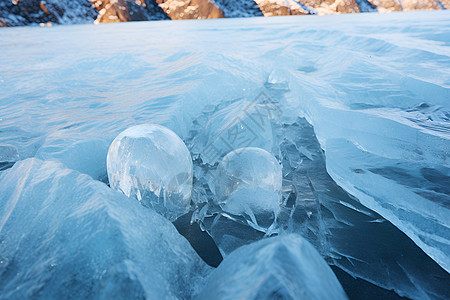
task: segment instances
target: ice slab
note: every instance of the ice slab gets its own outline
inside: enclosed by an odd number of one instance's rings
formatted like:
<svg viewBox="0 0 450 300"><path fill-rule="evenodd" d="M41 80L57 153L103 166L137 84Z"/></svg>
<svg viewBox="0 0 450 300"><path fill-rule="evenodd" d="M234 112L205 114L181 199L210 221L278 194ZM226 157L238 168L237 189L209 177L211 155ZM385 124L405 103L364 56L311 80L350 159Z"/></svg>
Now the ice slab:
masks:
<svg viewBox="0 0 450 300"><path fill-rule="evenodd" d="M447 204L448 193L446 189L450 182L449 156L450 142L448 119L449 108L437 104L445 93L437 89L435 93L434 104L424 104L412 105L406 109L380 107L374 106L369 103L356 105L344 96L341 101L327 99L313 91L305 91L299 84L297 93L308 94L300 104L308 119L312 124L326 156L327 170L334 180L348 192L356 197L364 205L380 214L404 232L422 249L446 270L450 270L449 246L447 240L450 235L450 209ZM420 170L426 170L434 174L430 181ZM392 173L386 177L379 173ZM395 105L405 105L400 102ZM399 167L401 172L395 172Z"/></svg>
<svg viewBox="0 0 450 300"><path fill-rule="evenodd" d="M64 129L48 135L36 153L34 157L44 160L51 160L62 163L67 167L71 169L90 176L95 179L105 182L107 182L106 159L108 148L112 140L110 137L98 136L86 136L76 130Z"/></svg>
<svg viewBox="0 0 450 300"><path fill-rule="evenodd" d="M448 240L440 238L450 236L450 169L440 165L435 165L430 163L410 162L378 156L364 150L347 140L334 139L327 142L327 158L329 162L326 167L331 176L347 190L358 198L362 204L375 210L398 227L414 241L446 270L450 269L448 253L450 253L450 247Z"/></svg>
<svg viewBox="0 0 450 300"><path fill-rule="evenodd" d="M0 175L0 282L0 294L7 299L20 299L27 298L54 299L70 297L88 299L107 299L125 297L156 299L189 298L196 284L201 284L202 278L210 269L197 255L186 240L180 236L172 224L158 214L86 175L71 170L56 162L46 162L32 158L16 163L13 168L5 171Z"/></svg>
<svg viewBox="0 0 450 300"><path fill-rule="evenodd" d="M300 236L295 234L269 238L237 249L224 259L217 269L213 271L207 280L206 285L194 299L300 299L347 299L345 292L331 269L310 243Z"/></svg>
<svg viewBox="0 0 450 300"><path fill-rule="evenodd" d="M110 146L107 157L107 167L109 182L112 188L120 191L129 197L137 198L143 205L151 207L167 218L172 221L189 211L193 176L193 168L191 155L182 140L171 130L163 126L152 124L144 124L131 127L119 134Z"/></svg>

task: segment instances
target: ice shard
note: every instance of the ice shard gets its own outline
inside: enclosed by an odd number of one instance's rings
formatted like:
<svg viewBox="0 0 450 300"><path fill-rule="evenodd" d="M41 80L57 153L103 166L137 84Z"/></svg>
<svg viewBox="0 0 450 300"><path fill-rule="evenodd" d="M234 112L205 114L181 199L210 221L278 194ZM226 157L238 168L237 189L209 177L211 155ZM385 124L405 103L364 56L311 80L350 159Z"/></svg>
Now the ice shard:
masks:
<svg viewBox="0 0 450 300"><path fill-rule="evenodd" d="M207 280L206 285L195 299L314 299L348 299L335 275L324 260L311 244L299 235L288 235L270 238L239 248L229 255L211 274Z"/></svg>
<svg viewBox="0 0 450 300"><path fill-rule="evenodd" d="M5 299L22 299L26 298L55 299L70 297L81 299L104 299L137 297L151 299L188 298L210 269L197 255L186 240L180 235L172 224L158 214L88 176L66 168L60 163L43 161L33 158L16 163L13 168L0 173L0 282L0 296Z"/></svg>

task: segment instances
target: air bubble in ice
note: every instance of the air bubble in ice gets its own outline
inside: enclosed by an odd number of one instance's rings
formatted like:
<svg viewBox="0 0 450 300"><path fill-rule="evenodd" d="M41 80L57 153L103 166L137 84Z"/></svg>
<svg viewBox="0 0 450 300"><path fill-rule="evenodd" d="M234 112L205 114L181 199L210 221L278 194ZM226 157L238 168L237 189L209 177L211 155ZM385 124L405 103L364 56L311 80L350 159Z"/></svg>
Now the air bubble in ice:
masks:
<svg viewBox="0 0 450 300"><path fill-rule="evenodd" d="M151 124L145 124L129 128L118 135L109 148L107 159L107 168L109 181L112 188L121 191L129 197L136 197L143 205L151 207L167 218L172 221L185 213L189 210L193 176L193 166L191 156L183 141L171 130L163 126Z"/></svg>
<svg viewBox="0 0 450 300"><path fill-rule="evenodd" d="M262 224L261 221L267 221L272 220L277 214L279 210L280 194L282 183L282 170L280 165L274 156L268 152L259 148L250 147L235 150L226 155L218 166L214 188L217 202L225 212L246 217L251 225L261 226L265 227L271 224ZM273 218L266 218L270 214Z"/></svg>
<svg viewBox="0 0 450 300"><path fill-rule="evenodd" d="M289 90L289 71L284 69L274 69L270 74L268 78L266 83L266 87L269 88L279 90Z"/></svg>

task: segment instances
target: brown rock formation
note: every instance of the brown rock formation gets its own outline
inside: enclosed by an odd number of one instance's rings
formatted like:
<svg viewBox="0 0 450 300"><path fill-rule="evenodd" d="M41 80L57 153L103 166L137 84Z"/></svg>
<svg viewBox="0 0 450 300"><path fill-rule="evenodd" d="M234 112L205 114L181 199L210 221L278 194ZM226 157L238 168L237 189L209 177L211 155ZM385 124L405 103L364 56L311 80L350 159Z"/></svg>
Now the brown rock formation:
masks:
<svg viewBox="0 0 450 300"><path fill-rule="evenodd" d="M224 14L218 7L208 0L155 0L164 11L172 20L187 19L202 19L223 18Z"/></svg>
<svg viewBox="0 0 450 300"><path fill-rule="evenodd" d="M102 1L88 0L99 10L99 14L95 22L96 24L100 23L104 23L125 22L131 20L128 10L128 6L125 0L110 0Z"/></svg>
<svg viewBox="0 0 450 300"><path fill-rule="evenodd" d="M400 11L403 9L398 1L399 0L368 0L373 6L377 8L378 12L382 13L396 11Z"/></svg>
<svg viewBox="0 0 450 300"><path fill-rule="evenodd" d="M168 18L154 1L153 2L142 0L89 0L99 12L98 16L95 22L96 24L101 23L123 22L130 21L159 20Z"/></svg>
<svg viewBox="0 0 450 300"><path fill-rule="evenodd" d="M444 7L446 9L450 9L450 0L441 0L440 2Z"/></svg>
<svg viewBox="0 0 450 300"><path fill-rule="evenodd" d="M368 0L371 4L377 8L378 12L382 13L396 11L402 11L423 10L437 10L441 9L437 1L433 0L401 0L399 3L399 0ZM445 1L448 1L447 5L450 4L450 0L445 0L441 2L445 8Z"/></svg>
<svg viewBox="0 0 450 300"><path fill-rule="evenodd" d="M312 9L321 15L326 14L353 13L359 13L360 11L359 7L355 0L301 0L300 2L307 7ZM261 10L265 16L292 15L308 14L309 12L301 7L296 1L288 0L255 0Z"/></svg>
<svg viewBox="0 0 450 300"><path fill-rule="evenodd" d="M401 2L404 11L421 10L437 10L441 9L437 2L434 0L401 0Z"/></svg>
<svg viewBox="0 0 450 300"><path fill-rule="evenodd" d="M68 1L52 0L0 0L0 27L47 23L58 24L72 24L88 22L96 18L95 23L104 23L132 21L174 19L204 19L230 17L300 15L315 13L320 15L329 14L369 12L376 10L381 13L396 11L427 10L438 10L442 8L450 9L450 0L366 0L317 0L72 0Z"/></svg>
<svg viewBox="0 0 450 300"><path fill-rule="evenodd" d="M305 10L299 5L295 1L289 0L255 0L264 16L266 17L271 16L294 15L301 15L310 14Z"/></svg>
<svg viewBox="0 0 450 300"><path fill-rule="evenodd" d="M355 0L305 0L301 2L309 7L313 8L320 15L330 14L351 13L359 13L360 9L358 5Z"/></svg>

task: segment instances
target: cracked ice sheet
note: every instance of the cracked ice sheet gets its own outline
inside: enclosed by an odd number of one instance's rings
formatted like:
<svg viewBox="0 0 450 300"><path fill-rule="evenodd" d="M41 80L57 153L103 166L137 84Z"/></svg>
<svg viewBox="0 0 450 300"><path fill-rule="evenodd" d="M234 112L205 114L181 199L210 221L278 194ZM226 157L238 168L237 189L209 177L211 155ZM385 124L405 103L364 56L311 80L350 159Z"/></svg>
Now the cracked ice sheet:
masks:
<svg viewBox="0 0 450 300"><path fill-rule="evenodd" d="M308 239L328 261L356 277L359 277L387 289L395 290L398 294L412 298L435 297L444 299L449 292L445 282L449 280L450 276L422 251L403 233L375 212L365 207L339 187L327 173L324 154L310 124L300 117L294 124L273 125L277 136L283 138L278 150L283 166L283 186L290 188L291 192L284 195L285 203L279 216L277 232L280 234L297 233ZM210 214L200 211L196 217L201 219L201 224L212 236L224 257L241 246L264 238L264 234L250 227L243 221L212 210ZM206 194L203 186L207 185L209 168L196 160L196 168L203 169L195 174L201 174L194 185L194 199L214 197Z"/></svg>
<svg viewBox="0 0 450 300"><path fill-rule="evenodd" d="M448 208L438 203L446 202L445 181L448 177L448 145L449 31L448 11L384 15L350 15L335 17L295 17L241 20L216 20L205 22L167 22L118 24L107 26L80 26L54 27L50 30L35 28L6 28L0 32L0 79L0 144L15 146L21 159L37 156L43 159L59 161L76 170L100 179L105 178L104 154L110 143L118 133L132 125L151 122L167 126L186 140L202 110L237 99L254 100L275 68L286 70L291 91L279 97L284 123L293 124L301 115L314 125L314 131L325 152L326 167L336 182L358 198L350 206L367 211L358 201L375 210L392 199L369 188L370 178L376 178L400 189L408 189L425 208L423 215L433 215L424 204L433 203L430 208L440 207L439 213L448 216ZM448 261L448 232L438 213L435 219L427 218L429 232L417 231L415 215L423 212L405 202L401 215L390 209L377 211L405 233L429 255L445 267ZM387 284L380 283L378 276L363 269L356 274L383 286L390 286L403 295L419 295L417 289L432 290L433 280L423 282L411 291L403 276ZM318 189L312 182L305 185L304 206L308 208L298 220L314 219L319 210L315 196L308 195L308 185ZM413 176L405 181L388 178L377 166ZM339 212L343 205L331 206L330 212L344 225L353 218ZM323 230L308 229L304 234L313 239L332 227L333 222L321 225ZM393 240L409 241L387 222L377 222L397 233ZM368 156L376 166L360 166L363 155ZM403 254L411 259L417 256L412 244ZM309 160L314 156L302 146L296 146ZM410 278L418 276L413 269L402 264ZM365 261L356 255L337 250L345 255ZM366 223L382 219L377 214ZM348 263L347 270L359 270ZM385 263L394 268L393 260ZM341 141L348 146L340 149ZM390 252L392 245L384 243ZM425 182L425 188L416 185Z"/></svg>

